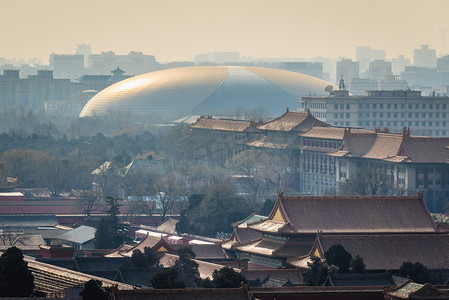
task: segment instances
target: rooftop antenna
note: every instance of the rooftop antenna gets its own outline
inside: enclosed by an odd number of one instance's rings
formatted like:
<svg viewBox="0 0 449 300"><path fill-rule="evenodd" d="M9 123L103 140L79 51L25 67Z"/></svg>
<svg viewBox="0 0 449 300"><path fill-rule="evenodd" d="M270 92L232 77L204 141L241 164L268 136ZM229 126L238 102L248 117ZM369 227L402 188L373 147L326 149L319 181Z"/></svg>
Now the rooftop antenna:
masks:
<svg viewBox="0 0 449 300"><path fill-rule="evenodd" d="M339 90L345 90L345 85L343 77L343 74L341 74L341 78L339 84Z"/></svg>

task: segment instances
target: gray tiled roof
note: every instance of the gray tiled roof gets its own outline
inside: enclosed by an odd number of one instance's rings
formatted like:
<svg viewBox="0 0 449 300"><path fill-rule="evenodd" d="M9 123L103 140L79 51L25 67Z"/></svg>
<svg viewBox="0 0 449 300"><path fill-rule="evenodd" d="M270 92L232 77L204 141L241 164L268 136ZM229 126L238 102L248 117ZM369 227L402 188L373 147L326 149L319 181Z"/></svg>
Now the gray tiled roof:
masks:
<svg viewBox="0 0 449 300"><path fill-rule="evenodd" d="M426 233L439 231L428 211L421 196L286 196L280 195L272 212L268 219L253 223L249 227L260 231L276 233L280 232L291 233L315 233L319 231L326 233L405 233L415 232ZM280 213L284 221L274 219L276 211Z"/></svg>
<svg viewBox="0 0 449 300"><path fill-rule="evenodd" d="M93 227L83 225L64 233L60 236L60 239L67 241L68 241L79 244L83 244L95 238L95 228Z"/></svg>

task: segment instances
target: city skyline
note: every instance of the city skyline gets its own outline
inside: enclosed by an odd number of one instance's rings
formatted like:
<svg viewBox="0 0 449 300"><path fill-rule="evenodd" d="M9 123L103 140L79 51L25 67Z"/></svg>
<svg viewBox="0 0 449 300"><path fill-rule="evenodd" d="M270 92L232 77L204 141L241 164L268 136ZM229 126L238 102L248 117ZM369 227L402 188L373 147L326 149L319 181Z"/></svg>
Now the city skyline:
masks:
<svg viewBox="0 0 449 300"><path fill-rule="evenodd" d="M231 51L240 52L241 57L250 56L257 58L270 57L293 57L310 58L319 56L355 58L356 46L367 46L385 50L389 59L396 57L400 54L413 58L413 49L419 48L421 44L429 44L431 48L437 49L437 55L449 54L449 20L445 16L449 3L443 0L425 1L381 1L360 3L352 0L338 1L320 0L312 3L304 1L229 1L224 5L217 1L194 0L190 1L133 1L126 4L120 1L64 1L46 0L37 2L25 0L2 2L5 14L0 23L5 29L0 34L2 45L0 57L29 59L36 57L47 63L50 53L74 53L78 44L90 44L94 53L110 50L123 54L134 50L153 55L161 62L183 60L192 60L195 54L218 51Z"/></svg>

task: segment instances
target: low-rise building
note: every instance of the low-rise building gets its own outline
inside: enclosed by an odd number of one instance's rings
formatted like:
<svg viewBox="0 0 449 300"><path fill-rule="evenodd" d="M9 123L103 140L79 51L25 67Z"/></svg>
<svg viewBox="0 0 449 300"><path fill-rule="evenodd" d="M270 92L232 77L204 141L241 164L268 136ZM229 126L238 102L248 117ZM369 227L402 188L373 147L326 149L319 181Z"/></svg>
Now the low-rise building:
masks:
<svg viewBox="0 0 449 300"><path fill-rule="evenodd" d="M93 227L83 225L71 230L70 230L62 234L58 238L63 245L71 246L76 250L94 249L95 228Z"/></svg>

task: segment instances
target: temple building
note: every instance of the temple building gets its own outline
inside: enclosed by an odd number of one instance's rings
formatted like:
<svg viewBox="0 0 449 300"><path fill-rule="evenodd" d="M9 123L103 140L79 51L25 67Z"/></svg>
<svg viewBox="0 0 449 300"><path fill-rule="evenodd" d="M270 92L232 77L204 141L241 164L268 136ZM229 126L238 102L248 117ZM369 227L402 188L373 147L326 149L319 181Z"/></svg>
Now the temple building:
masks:
<svg viewBox="0 0 449 300"><path fill-rule="evenodd" d="M449 228L435 223L425 205L421 194L414 196L286 196L280 193L273 209L268 218L245 223L247 228L256 232L242 242L238 223L230 241L222 245L239 260L248 262L248 269L287 268L307 268L307 263L311 256L324 257L324 253L331 245L341 243L353 256L360 255L367 258L366 265L370 271L395 270L405 261L418 261L429 264L429 268L435 268L449 259ZM433 257L440 252L438 259ZM417 246L416 251L409 248Z"/></svg>

